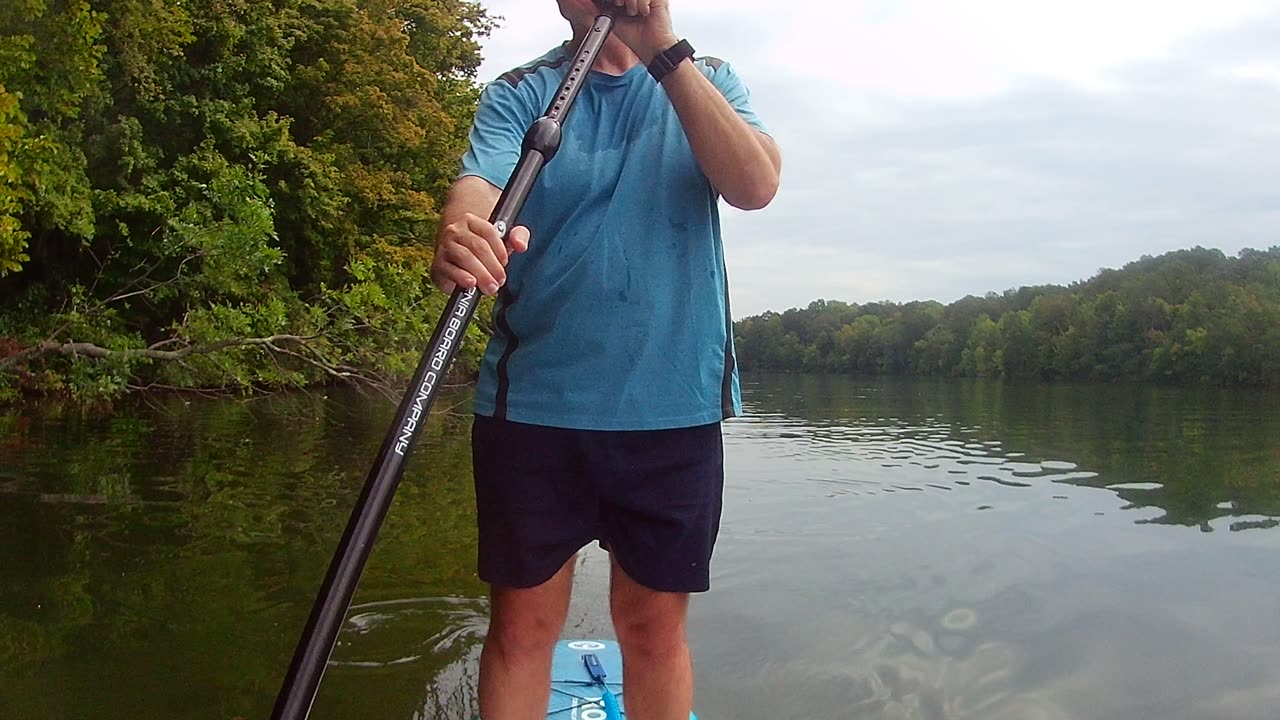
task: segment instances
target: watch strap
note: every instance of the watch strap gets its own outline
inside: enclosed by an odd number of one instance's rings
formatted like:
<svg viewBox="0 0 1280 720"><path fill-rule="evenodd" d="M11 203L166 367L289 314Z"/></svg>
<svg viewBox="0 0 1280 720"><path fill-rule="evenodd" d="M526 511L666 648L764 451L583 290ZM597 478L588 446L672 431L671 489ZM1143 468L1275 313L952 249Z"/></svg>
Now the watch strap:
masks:
<svg viewBox="0 0 1280 720"><path fill-rule="evenodd" d="M657 54L648 65L648 70L657 82L661 82L665 76L675 69L681 62L692 57L695 51L687 40L683 39L676 44L664 51Z"/></svg>

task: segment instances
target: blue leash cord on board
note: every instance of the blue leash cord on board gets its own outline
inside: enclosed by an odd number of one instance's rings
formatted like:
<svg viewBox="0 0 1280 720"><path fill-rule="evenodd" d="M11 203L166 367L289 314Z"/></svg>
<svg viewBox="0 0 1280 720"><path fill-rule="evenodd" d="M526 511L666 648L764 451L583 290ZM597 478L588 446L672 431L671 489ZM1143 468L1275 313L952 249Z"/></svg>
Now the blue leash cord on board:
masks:
<svg viewBox="0 0 1280 720"><path fill-rule="evenodd" d="M602 694L601 698L605 709L607 720L623 720L616 698L607 685L606 680L607 675L597 656L593 654L583 654L583 661L590 677L599 687Z"/></svg>

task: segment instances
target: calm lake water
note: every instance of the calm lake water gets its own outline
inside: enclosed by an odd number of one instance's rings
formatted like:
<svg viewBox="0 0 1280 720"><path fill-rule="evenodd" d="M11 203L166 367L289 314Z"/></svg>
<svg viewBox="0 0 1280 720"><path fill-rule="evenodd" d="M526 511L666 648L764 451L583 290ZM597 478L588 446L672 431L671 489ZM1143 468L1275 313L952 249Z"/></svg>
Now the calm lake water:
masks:
<svg viewBox="0 0 1280 720"><path fill-rule="evenodd" d="M747 416L726 424L727 498L711 593L696 597L691 617L699 715L707 720L967 718L1001 719L1275 719L1280 701L1280 400L1276 393L1120 386L1061 386L749 376L743 379ZM266 718L324 570L393 411L390 400L332 391L242 402L157 398L123 405L104 418L49 404L0 416L0 719ZM317 719L469 718L474 709L474 665L485 628L484 586L476 580L466 394L443 398L423 437L377 545L312 714ZM605 556L594 548L582 554L567 636L608 635Z"/></svg>

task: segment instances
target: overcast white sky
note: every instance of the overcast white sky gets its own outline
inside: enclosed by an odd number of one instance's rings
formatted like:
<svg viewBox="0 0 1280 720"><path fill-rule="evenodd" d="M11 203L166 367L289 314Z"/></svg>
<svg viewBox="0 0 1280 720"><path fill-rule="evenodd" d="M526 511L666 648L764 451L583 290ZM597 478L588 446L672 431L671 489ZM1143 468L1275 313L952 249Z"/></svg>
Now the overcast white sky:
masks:
<svg viewBox="0 0 1280 720"><path fill-rule="evenodd" d="M771 207L747 214L725 206L725 237L735 318L808 304L817 297L855 302L926 299L950 302L962 296L1037 284L1065 284L1147 255L1201 244L1233 254L1241 248L1280 245L1280 0L897 0L781 2L777 0L671 0L675 29L702 53L733 63L752 91L753 105L783 148L783 186ZM503 21L486 43L480 78L485 81L544 52L569 34L553 0L482 0Z"/></svg>

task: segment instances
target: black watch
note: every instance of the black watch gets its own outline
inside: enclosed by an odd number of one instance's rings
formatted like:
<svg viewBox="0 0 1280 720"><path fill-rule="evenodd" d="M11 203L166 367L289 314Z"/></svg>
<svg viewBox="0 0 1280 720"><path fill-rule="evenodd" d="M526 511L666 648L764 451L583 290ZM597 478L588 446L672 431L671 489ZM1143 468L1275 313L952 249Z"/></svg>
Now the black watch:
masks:
<svg viewBox="0 0 1280 720"><path fill-rule="evenodd" d="M657 82L661 82L666 75L672 71L683 61L692 57L695 51L688 41L683 39L671 47L655 56L648 65L648 70Z"/></svg>

